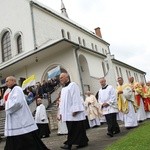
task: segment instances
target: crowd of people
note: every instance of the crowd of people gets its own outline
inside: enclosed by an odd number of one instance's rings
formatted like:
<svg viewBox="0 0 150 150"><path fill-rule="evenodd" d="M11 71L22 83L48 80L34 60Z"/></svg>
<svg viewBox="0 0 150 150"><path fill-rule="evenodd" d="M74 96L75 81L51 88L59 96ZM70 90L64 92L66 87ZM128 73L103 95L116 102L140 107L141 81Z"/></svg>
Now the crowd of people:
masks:
<svg viewBox="0 0 150 150"><path fill-rule="evenodd" d="M144 82L136 82L134 81L134 77L129 77L129 82L125 84L122 77L118 77L117 82L118 85L116 89L106 83L106 79L104 78L100 78L100 82L101 88L97 93L95 96L91 93L88 90L88 95L84 102L90 126L90 127L97 126L98 126L104 122L108 123L108 130L107 135L108 135L113 138L114 134L120 133L120 130L118 125L117 120L121 120L126 128L126 129L130 129L134 128L138 126L140 122L142 122L147 119L150 118L150 82L147 82L145 85ZM99 106L97 106L97 101L98 103Z"/></svg>
<svg viewBox="0 0 150 150"><path fill-rule="evenodd" d="M147 119L148 118L150 118L150 82L146 82L145 86L143 82L136 82L134 81L134 77L130 77L129 79L129 83L124 84L123 81L124 80L120 77L119 76L118 81L119 84L117 90L118 101L118 105L119 111L122 117L121 117L125 124L125 127L130 129L131 128L138 126L139 123Z"/></svg>
<svg viewBox="0 0 150 150"><path fill-rule="evenodd" d="M59 121L61 120L64 124L66 123L68 131L68 135L67 140L61 148L70 150L73 145L79 145L76 147L84 147L88 145L88 139L86 135L86 126L85 128L86 118L85 117L81 119L85 126L81 128L85 130L80 131L80 127L75 122L71 125L75 118L73 116L74 113L77 114L82 112L87 118L90 128L97 127L101 126L105 121L107 124L107 134L110 138L121 132L118 122L118 120L122 121L126 129L131 129L137 127L139 123L149 118L150 110L150 82L143 86L143 82L139 83L135 82L133 77L130 77L128 83L124 83L122 77L118 77L117 82L118 85L116 89L111 85L108 85L105 78L100 78L99 82L101 87L95 96L92 92L88 91L85 93L86 97L84 101L82 101L82 97L80 103L76 98L79 99L79 93L76 89L75 83L70 82L68 75L69 74L60 76L60 83L61 82L65 86L61 89L63 93L60 93L58 111L59 109ZM76 141L72 140L77 138L76 134L78 134L78 138L80 139L82 135L85 135L83 139L85 140L82 145ZM76 103L84 105L84 110L77 110L73 110ZM78 93L76 96L72 93ZM70 96L73 95L76 97L74 98ZM81 133L85 133L80 135L78 131ZM62 77L67 79L63 79L61 80ZM78 105L78 109L81 107Z"/></svg>
<svg viewBox="0 0 150 150"><path fill-rule="evenodd" d="M28 87L24 90L24 95L25 93L26 100L29 106L34 100L35 99L39 97L45 99L49 99L50 101L51 97L50 95L55 91L58 86L59 88L59 80L58 78L54 78L52 79L51 79L47 81L43 80L43 82L42 83L38 82L37 81L36 85Z"/></svg>
<svg viewBox="0 0 150 150"><path fill-rule="evenodd" d="M6 144L4 148L4 150L49 150L48 149L45 144L44 144L40 138L37 133L37 130L38 128L31 112L28 106L26 101L25 96L21 87L16 84L16 78L12 76L10 76L6 78L6 84L9 89L10 89L8 93L6 94L4 94L5 104L5 110L6 114L5 125L4 135L6 136Z"/></svg>
<svg viewBox="0 0 150 150"><path fill-rule="evenodd" d="M123 78L118 76L117 81L118 85L116 89L111 85L108 85L106 79L103 77L99 79L100 87L95 96L90 90L85 93L85 100L81 97L81 93L79 87L76 82L71 82L70 77L67 73L61 73L59 77L59 81L54 85L62 84L62 88L57 99L58 115L57 113L58 125L58 134L67 134L67 138L61 147L63 149L71 150L73 145L76 145L77 148L81 148L87 146L89 141L86 132L88 122L90 128L97 127L101 126L105 121L107 124L107 134L110 138L121 132L118 122L119 119L123 122L126 129L131 129L137 127L139 123L145 120L150 117L150 82L147 82L146 85L142 82L135 82L133 77L130 77L128 83L124 83ZM26 98L21 88L16 84L16 80L14 76L10 76L6 78L6 84L10 91L4 94L5 108L6 114L5 131L6 141L5 150L17 150L22 149L43 150L48 149L46 145L42 142L41 138L49 137L50 131L48 123L49 123L46 112L46 108L42 103L42 98L47 98L48 83L44 81L42 85L39 82L35 91L36 94L37 106L34 118L28 106L31 101ZM28 93L31 98L31 89L28 89ZM26 143L30 143L28 147ZM19 144L15 144L19 142Z"/></svg>

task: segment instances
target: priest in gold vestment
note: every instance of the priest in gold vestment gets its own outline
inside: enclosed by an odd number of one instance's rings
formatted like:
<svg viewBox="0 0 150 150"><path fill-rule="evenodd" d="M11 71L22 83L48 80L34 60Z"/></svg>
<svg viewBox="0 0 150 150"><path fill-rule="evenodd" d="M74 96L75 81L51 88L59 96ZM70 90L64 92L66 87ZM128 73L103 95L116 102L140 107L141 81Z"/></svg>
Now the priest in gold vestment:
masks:
<svg viewBox="0 0 150 150"><path fill-rule="evenodd" d="M135 107L134 98L134 94L130 85L128 84L123 84L123 79L122 77L118 77L118 82L119 84L117 88L117 99L119 112L123 113L122 114L122 119L120 120L124 121L125 127L128 128L136 127L138 125L137 120L136 112Z"/></svg>

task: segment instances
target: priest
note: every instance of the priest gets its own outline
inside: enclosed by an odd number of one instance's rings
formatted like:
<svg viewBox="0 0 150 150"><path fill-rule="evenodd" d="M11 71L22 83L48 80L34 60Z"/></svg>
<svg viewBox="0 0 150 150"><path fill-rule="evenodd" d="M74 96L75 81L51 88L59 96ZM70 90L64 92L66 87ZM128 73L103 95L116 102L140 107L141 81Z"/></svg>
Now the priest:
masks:
<svg viewBox="0 0 150 150"><path fill-rule="evenodd" d="M4 150L48 150L48 149L41 140L38 136L36 132L37 128L37 126L35 122L31 112L27 104L23 91L21 87L17 86L16 82L16 78L12 76L10 76L6 78L6 84L7 86L10 90L5 97L5 110L6 112L5 131L4 133L6 137L6 144Z"/></svg>
<svg viewBox="0 0 150 150"><path fill-rule="evenodd" d="M107 131L108 129L107 135L111 137L113 137L115 133L116 134L120 133L120 128L117 122L117 119L116 119L118 111L117 103L117 99L115 90L112 86L107 84L106 81L107 80L103 77L101 77L99 82L100 82L101 87L98 94L98 100L101 106L101 110L106 119L107 124L108 126Z"/></svg>
<svg viewBox="0 0 150 150"><path fill-rule="evenodd" d="M122 77L118 77L118 81L119 85L118 84L117 90L118 108L119 110L122 114L122 118L121 120L123 121L126 128L126 129L130 129L135 127L138 126L137 118L136 113L136 107L134 93L131 85L129 84L124 84L124 81Z"/></svg>
<svg viewBox="0 0 150 150"><path fill-rule="evenodd" d="M88 137L86 136L85 115L85 109L83 103L81 99L80 92L78 85L74 82L70 82L70 78L68 74L66 73L61 73L60 76L60 82L63 86L61 93L60 99L61 99L59 107L60 107L60 117L62 121L66 121L68 131L67 140L61 148L71 150L72 145L77 145L77 149L78 148L84 147L88 145Z"/></svg>

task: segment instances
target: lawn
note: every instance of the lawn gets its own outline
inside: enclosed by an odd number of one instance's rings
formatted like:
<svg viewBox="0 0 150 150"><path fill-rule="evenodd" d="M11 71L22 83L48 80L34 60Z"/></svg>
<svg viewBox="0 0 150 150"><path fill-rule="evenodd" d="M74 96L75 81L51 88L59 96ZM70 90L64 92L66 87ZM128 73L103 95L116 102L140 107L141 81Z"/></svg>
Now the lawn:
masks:
<svg viewBox="0 0 150 150"><path fill-rule="evenodd" d="M150 150L150 120L148 120L141 123L140 123L139 127L138 127L134 129L130 130L130 132L123 137L121 138L111 145L110 145L104 150Z"/></svg>

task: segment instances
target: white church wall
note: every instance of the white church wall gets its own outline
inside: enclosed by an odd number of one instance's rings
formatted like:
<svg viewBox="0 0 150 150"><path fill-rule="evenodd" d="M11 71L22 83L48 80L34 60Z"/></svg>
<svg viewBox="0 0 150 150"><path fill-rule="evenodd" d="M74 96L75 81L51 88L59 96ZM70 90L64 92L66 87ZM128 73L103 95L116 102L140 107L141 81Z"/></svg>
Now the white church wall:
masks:
<svg viewBox="0 0 150 150"><path fill-rule="evenodd" d="M46 43L47 42L52 40L61 39L61 28L62 24L60 20L57 19L53 16L52 16L44 11L43 11L36 7L33 7L34 22L35 28L36 38L36 42L37 46L41 46L41 45Z"/></svg>
<svg viewBox="0 0 150 150"><path fill-rule="evenodd" d="M71 49L66 50L65 48L65 52L61 53L57 53L53 55L49 56L48 56L42 60L39 58L38 62L36 62L29 66L26 66L26 68L16 71L18 72L14 75L18 78L22 77L26 78L34 74L36 78L36 82L42 82L43 78L42 78L46 70L55 64L56 65L60 65L62 67L70 74L71 80L77 82L79 84L80 84L79 77L77 69L77 65L75 61L73 60L75 60L73 52L73 51L69 50Z"/></svg>
<svg viewBox="0 0 150 150"><path fill-rule="evenodd" d="M128 79L130 76L133 76L135 81L138 82L143 82L141 81L145 82L145 78L143 74L137 70L134 70L129 67L122 67L124 66L114 64L114 69L116 77L116 81L119 76L123 77L124 81L124 83L128 83L129 82ZM117 69L116 68L118 68L118 72ZM121 74L120 72L121 69Z"/></svg>
<svg viewBox="0 0 150 150"><path fill-rule="evenodd" d="M36 6L34 8L33 6L34 18L35 26L36 38L37 46L39 46L46 43L46 42L62 38L62 34L61 32L62 28L64 30L65 38L69 38L67 36L67 32L71 33L70 34L70 40L76 43L79 43L79 39L77 38L80 38L81 42L80 44L83 46L83 39L85 42L85 47L92 49L101 53L105 54L106 50L107 52L109 51L106 43L105 45L100 39L95 36L91 35L92 31L90 34L84 31L84 27L83 30L78 27L67 21L65 21L62 17L61 19L53 15L49 12L47 12L43 10ZM102 51L105 50L105 52ZM93 43L93 48L92 46Z"/></svg>
<svg viewBox="0 0 150 150"><path fill-rule="evenodd" d="M23 35L24 44L24 48L22 48L26 51L29 51L33 49L34 48L33 35L31 17L31 13L29 1L25 0L0 0L0 11L1 9L0 18L1 22L0 27L0 38L2 38L2 36L5 30L10 29L11 38L11 42L12 56L15 56L17 51L16 48L16 41L15 37L16 33L21 32ZM1 50L1 45L0 48ZM0 57L1 59L1 55Z"/></svg>
<svg viewBox="0 0 150 150"><path fill-rule="evenodd" d="M94 93L94 95L96 95L96 94L101 87L99 82L99 78L97 78L91 77L92 84L90 88L92 90L90 91Z"/></svg>
<svg viewBox="0 0 150 150"><path fill-rule="evenodd" d="M82 77L83 79L82 80L84 81L84 85L88 84L86 85L89 86L91 93L92 91L95 95L98 90L99 90L100 86L99 82L99 78L104 76L103 70L102 68L102 64L101 64L103 60L103 59L95 54L87 53L84 51L80 52L82 51L79 51L79 54L84 56L87 62L88 67L89 71L89 74L87 74L87 71L83 70L87 68L83 68ZM84 88L84 90L88 90L85 88ZM80 65L82 65L81 63ZM84 73L85 71L85 75ZM83 91L85 92L87 91Z"/></svg>
<svg viewBox="0 0 150 150"><path fill-rule="evenodd" d="M0 39L5 31L9 30L10 32L12 48L12 54L15 59L26 56L24 53L17 55L16 38L16 34L20 32L23 38L23 48L24 52L28 52L34 49L34 44L33 29L35 27L36 44L39 46L49 41L57 40L62 38L61 30L63 29L65 32L65 38L67 38L67 32L71 33L70 34L70 40L81 45L86 47L91 50L99 52L106 55L107 52L109 52L108 46L109 44L99 38L97 38L93 32L89 31L89 33L85 31L86 29L80 26L69 19L65 19L53 14L33 5L33 13L34 27L32 25L32 18L30 5L28 0L0 0L1 3L0 8L1 12L0 15L0 19L2 23L0 25ZM46 69L55 64L59 64L67 70L71 77L71 80L77 82L81 89L81 83L78 70L78 66L75 54L72 48L64 51L62 51L47 57L42 60L39 57L39 61L21 68L18 68L18 71L14 72L12 71L12 75L15 75L18 79L21 77L27 77L33 74L35 74L37 81L41 81L44 73ZM95 92L99 87L99 78L104 76L102 65L103 57L97 54L88 53L87 51L85 52L78 51L79 53L84 55L87 61L89 69L90 77L90 83L91 90ZM117 74L115 72L115 62L111 67L112 71L115 75L116 78L109 73L109 77L108 82L109 83L115 85L116 83ZM124 77L125 82L129 81L126 74L126 70L130 70L132 77L136 71L132 70L132 68L127 68L120 65L117 67L121 67L122 73ZM137 71L137 73L139 80L145 77L141 73ZM0 63L2 62L1 45L0 47ZM86 77L84 83L89 79ZM79 44L79 38L82 41ZM85 46L83 42L83 41L85 41ZM8 65L6 62L6 67ZM13 61L10 62L13 63Z"/></svg>
<svg viewBox="0 0 150 150"><path fill-rule="evenodd" d="M99 78L103 76L104 76L102 66L102 61L103 59L94 54L90 54L85 52L80 52L80 54L83 54L86 58L88 65L91 78L92 77Z"/></svg>

